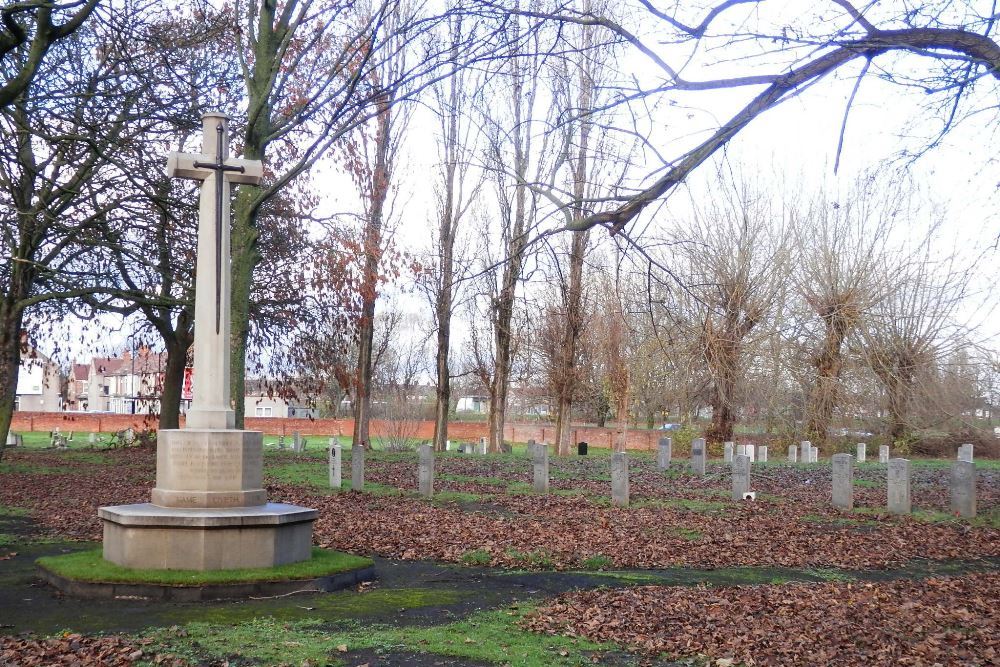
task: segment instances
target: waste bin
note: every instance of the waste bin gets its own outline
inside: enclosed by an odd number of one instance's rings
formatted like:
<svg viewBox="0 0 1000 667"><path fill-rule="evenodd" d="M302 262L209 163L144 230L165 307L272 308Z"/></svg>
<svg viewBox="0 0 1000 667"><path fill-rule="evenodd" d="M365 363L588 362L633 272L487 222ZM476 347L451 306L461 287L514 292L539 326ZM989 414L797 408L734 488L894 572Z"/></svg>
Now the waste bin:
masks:
<svg viewBox="0 0 1000 667"><path fill-rule="evenodd" d="M588 442L578 442L578 455L583 456L588 454Z"/></svg>

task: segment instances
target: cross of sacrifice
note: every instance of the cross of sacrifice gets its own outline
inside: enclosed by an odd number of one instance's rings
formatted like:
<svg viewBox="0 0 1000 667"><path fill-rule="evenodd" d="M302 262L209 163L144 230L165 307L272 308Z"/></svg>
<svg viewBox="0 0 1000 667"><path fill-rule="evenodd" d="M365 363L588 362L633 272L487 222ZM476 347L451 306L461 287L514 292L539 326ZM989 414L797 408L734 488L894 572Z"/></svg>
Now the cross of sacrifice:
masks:
<svg viewBox="0 0 1000 667"><path fill-rule="evenodd" d="M195 326L194 393L192 406L187 418L187 428L232 429L235 422L230 400L231 269L230 264L230 192L232 184L259 184L263 174L262 162L229 157L228 117L220 113L208 113L203 116L203 154L170 153L167 166L168 176L201 181L196 268L195 303Z"/></svg>

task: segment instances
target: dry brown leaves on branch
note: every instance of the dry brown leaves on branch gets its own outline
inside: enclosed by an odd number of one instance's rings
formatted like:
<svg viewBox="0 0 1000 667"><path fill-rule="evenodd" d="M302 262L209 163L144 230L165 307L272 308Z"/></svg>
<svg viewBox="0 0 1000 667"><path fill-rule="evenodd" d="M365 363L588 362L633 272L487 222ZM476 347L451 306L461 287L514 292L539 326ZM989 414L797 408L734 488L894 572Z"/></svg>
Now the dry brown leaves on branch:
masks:
<svg viewBox="0 0 1000 667"><path fill-rule="evenodd" d="M993 573L967 576L872 583L797 584L711 588L646 586L620 590L600 590L566 594L526 617L521 625L532 631L622 643L648 654L666 653L669 658L709 656L714 664L856 666L881 665L997 665L1000 657L1000 579Z"/></svg>

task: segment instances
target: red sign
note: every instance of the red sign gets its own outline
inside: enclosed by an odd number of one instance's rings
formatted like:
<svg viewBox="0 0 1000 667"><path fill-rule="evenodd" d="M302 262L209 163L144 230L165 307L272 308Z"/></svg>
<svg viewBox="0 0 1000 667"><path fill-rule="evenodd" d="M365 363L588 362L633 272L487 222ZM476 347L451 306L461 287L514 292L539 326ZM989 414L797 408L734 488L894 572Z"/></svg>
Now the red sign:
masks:
<svg viewBox="0 0 1000 667"><path fill-rule="evenodd" d="M182 391L182 400L193 400L193 367L187 367L184 371L184 377Z"/></svg>

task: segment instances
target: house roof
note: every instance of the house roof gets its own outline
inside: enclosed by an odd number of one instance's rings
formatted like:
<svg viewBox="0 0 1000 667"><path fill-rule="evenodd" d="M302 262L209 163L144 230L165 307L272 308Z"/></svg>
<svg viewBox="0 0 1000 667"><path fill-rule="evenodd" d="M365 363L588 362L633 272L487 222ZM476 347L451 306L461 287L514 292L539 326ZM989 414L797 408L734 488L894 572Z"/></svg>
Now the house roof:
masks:
<svg viewBox="0 0 1000 667"><path fill-rule="evenodd" d="M84 364L75 363L73 366L73 376L74 380L81 381L87 380L89 377L89 373L90 365Z"/></svg>

